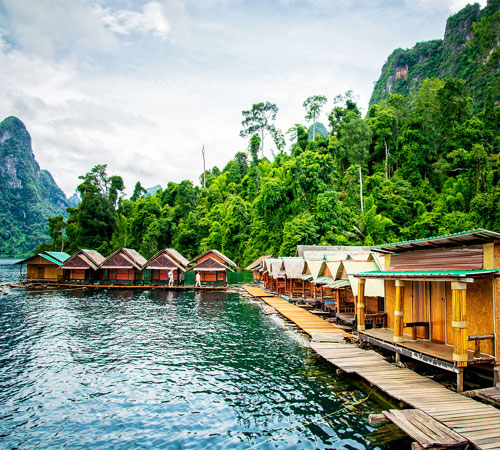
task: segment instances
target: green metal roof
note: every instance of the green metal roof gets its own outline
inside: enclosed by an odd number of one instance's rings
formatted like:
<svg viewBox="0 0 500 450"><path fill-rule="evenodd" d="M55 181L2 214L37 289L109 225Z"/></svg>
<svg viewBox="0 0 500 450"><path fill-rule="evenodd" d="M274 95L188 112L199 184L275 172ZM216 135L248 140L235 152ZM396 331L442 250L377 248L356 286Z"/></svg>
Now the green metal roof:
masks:
<svg viewBox="0 0 500 450"><path fill-rule="evenodd" d="M66 260L70 258L71 255L70 255L65 252L45 251L44 254L48 255L53 258L61 262L65 262ZM40 255L43 256L43 254Z"/></svg>
<svg viewBox="0 0 500 450"><path fill-rule="evenodd" d="M441 270L419 271L371 271L352 274L356 277L369 278L381 278L404 277L414 278L418 277L439 278L437 277L456 278L462 278L486 274L490 274L500 272L496 269L481 269L479 270Z"/></svg>
<svg viewBox="0 0 500 450"><path fill-rule="evenodd" d="M303 274L298 277L298 279L300 279L307 280L312 279L312 275L310 274Z"/></svg>
<svg viewBox="0 0 500 450"><path fill-rule="evenodd" d="M30 260L35 257L38 256L42 257L47 260L57 265L58 266L60 266L64 263L60 261L45 253L39 253L39 254L31 256L31 257L24 259L15 263L20 265L25 264Z"/></svg>
<svg viewBox="0 0 500 450"><path fill-rule="evenodd" d="M471 230L445 235L398 242L378 245L372 247L372 250L387 253L393 253L399 251L405 251L430 248L456 246L459 245L466 245L481 244L495 240L500 240L500 233L479 228Z"/></svg>
<svg viewBox="0 0 500 450"><path fill-rule="evenodd" d="M341 289L339 288L350 286L350 284L349 280L340 279L342 280L337 280L331 283L326 284L325 287L330 288L337 289Z"/></svg>

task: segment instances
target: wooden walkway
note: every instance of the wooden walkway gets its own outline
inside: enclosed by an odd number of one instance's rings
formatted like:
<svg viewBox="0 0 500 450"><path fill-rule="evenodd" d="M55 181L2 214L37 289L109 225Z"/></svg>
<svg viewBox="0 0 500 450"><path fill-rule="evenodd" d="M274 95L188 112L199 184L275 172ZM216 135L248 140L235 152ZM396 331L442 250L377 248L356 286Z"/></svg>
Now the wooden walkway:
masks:
<svg viewBox="0 0 500 450"><path fill-rule="evenodd" d="M243 286L244 290L254 297L257 297L275 309L281 314L299 327L313 338L313 341L321 341L325 342L342 340L345 337L353 337L341 329L304 309L290 303L282 298L274 296L274 294L270 294L259 287L251 286Z"/></svg>
<svg viewBox="0 0 500 450"><path fill-rule="evenodd" d="M37 282L33 283L28 283L19 287L34 288L52 287L63 288L81 288L104 289L121 289L144 290L210 290L214 290L218 291L223 290L227 290L229 286L206 286L196 287L192 285L171 286L165 285L146 285L106 284L91 284L69 283L45 282L47 283Z"/></svg>
<svg viewBox="0 0 500 450"><path fill-rule="evenodd" d="M414 408L419 409L466 439L479 449L500 449L500 410L451 391L440 384L408 369L398 367L388 362L380 355L372 350L364 350L352 344L338 343L318 343L312 342L311 347L320 355L328 361L347 373L358 375L390 396Z"/></svg>

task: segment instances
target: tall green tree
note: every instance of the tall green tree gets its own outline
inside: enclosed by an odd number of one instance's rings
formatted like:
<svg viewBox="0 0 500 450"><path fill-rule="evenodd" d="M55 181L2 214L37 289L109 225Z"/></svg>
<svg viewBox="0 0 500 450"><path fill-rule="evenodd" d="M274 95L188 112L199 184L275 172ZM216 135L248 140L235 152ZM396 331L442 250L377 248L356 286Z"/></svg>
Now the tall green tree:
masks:
<svg viewBox="0 0 500 450"><path fill-rule="evenodd" d="M326 96L318 95L308 97L304 102L303 105L306 111L306 115L305 118L307 122L312 121L313 123L313 140L315 139L315 135L316 125L317 119L321 112L322 107L326 104L327 100Z"/></svg>
<svg viewBox="0 0 500 450"><path fill-rule="evenodd" d="M276 104L268 102L262 102L253 104L251 109L242 111L243 118L244 118L241 124L244 128L239 132L241 137L251 136L256 133L260 133L262 157L264 154L264 137L267 132L271 134L277 131L275 130L274 123L278 110Z"/></svg>
<svg viewBox="0 0 500 450"><path fill-rule="evenodd" d="M368 150L371 143L372 136L372 132L366 121L360 118L354 113L350 112L346 117L342 124L342 145L346 148L350 161L358 165L359 171L360 195L360 202L361 212L363 213L364 209L363 204L363 186L362 167L364 162L368 155Z"/></svg>

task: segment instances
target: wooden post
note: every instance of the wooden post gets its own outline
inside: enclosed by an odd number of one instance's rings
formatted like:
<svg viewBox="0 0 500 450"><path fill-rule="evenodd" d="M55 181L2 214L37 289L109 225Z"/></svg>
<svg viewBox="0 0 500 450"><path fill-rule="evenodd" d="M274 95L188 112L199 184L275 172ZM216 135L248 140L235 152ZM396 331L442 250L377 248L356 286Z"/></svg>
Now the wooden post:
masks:
<svg viewBox="0 0 500 450"><path fill-rule="evenodd" d="M365 279L360 278L358 281L358 285L357 308L357 328L358 332L365 330L365 302L364 293L365 283Z"/></svg>
<svg viewBox="0 0 500 450"><path fill-rule="evenodd" d="M464 376L464 372L463 374L464 369L463 367L459 367L459 371L457 374L457 393L459 393L463 392L463 386Z"/></svg>
<svg viewBox="0 0 500 450"><path fill-rule="evenodd" d="M302 280L302 298L306 297L305 296L305 280Z"/></svg>
<svg viewBox="0 0 500 450"><path fill-rule="evenodd" d="M468 337L467 334L466 307L466 283L456 282L451 282L452 296L452 317L453 339L453 359L458 367L462 368L467 366L468 357L467 348ZM463 374L459 377L457 377L457 391L459 390L458 381L460 381L463 385Z"/></svg>
<svg viewBox="0 0 500 450"><path fill-rule="evenodd" d="M402 280L395 280L396 293L395 297L394 324L394 329L393 342L398 343L403 342L403 327L404 305L404 290L405 282Z"/></svg>

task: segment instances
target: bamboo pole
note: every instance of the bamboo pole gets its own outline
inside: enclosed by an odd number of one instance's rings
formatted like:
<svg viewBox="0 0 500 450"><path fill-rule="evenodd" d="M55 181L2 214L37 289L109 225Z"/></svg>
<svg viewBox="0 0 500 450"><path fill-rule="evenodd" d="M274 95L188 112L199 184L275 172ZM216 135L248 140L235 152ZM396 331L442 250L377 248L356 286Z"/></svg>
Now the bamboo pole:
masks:
<svg viewBox="0 0 500 450"><path fill-rule="evenodd" d="M404 299L404 290L405 282L402 280L396 280L395 283L396 291L395 295L394 318L394 329L393 342L398 343L403 342L403 333Z"/></svg>
<svg viewBox="0 0 500 450"><path fill-rule="evenodd" d="M365 330L365 300L364 296L365 280L360 278L358 281L358 286L357 309L357 328L358 332Z"/></svg>
<svg viewBox="0 0 500 450"><path fill-rule="evenodd" d="M458 367L466 367L468 358L467 349L467 332L466 309L466 283L456 282L451 282L452 296L452 317L453 339L453 359Z"/></svg>

